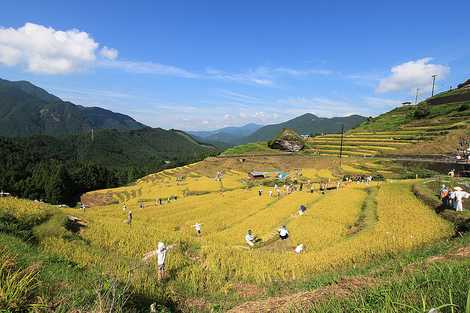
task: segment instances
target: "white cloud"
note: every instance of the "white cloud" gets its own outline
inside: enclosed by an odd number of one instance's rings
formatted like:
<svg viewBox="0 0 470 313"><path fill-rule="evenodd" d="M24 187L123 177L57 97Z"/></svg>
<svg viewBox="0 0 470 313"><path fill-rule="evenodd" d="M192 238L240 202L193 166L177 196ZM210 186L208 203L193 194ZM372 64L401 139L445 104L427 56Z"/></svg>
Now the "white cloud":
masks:
<svg viewBox="0 0 470 313"><path fill-rule="evenodd" d="M118 69L124 70L131 73L142 74L152 74L170 76L180 77L185 78L197 78L200 76L197 74L192 72L178 67L167 65L151 62L121 61L123 60L104 60L99 62L98 61L98 66L107 68Z"/></svg>
<svg viewBox="0 0 470 313"><path fill-rule="evenodd" d="M416 60L417 61L411 61L398 65L391 68L391 75L382 79L376 89L377 92L382 93L395 91L412 90L416 88L419 88L427 90L432 86L432 75L437 74L439 79L441 79L449 73L450 69L448 66L429 63L433 59L428 57Z"/></svg>
<svg viewBox="0 0 470 313"><path fill-rule="evenodd" d="M113 60L117 59L118 55L118 51L117 50L113 48L109 48L106 46L105 46L100 50L100 54L104 57L108 59Z"/></svg>
<svg viewBox="0 0 470 313"><path fill-rule="evenodd" d="M265 74L258 71L249 70L244 72L236 73L231 73L225 72L221 70L212 68L207 68L205 72L205 77L209 79L214 79L230 81L251 84L266 86L269 86L273 84L272 78Z"/></svg>
<svg viewBox="0 0 470 313"><path fill-rule="evenodd" d="M8 66L22 65L29 71L37 73L54 74L62 74L77 71L88 65L92 64L96 60L96 56L95 52L99 45L88 33L74 29L62 31L32 23L26 23L25 25L16 29L12 28L0 28L0 64ZM117 55L117 51L113 49L107 48L108 53L111 51Z"/></svg>
<svg viewBox="0 0 470 313"><path fill-rule="evenodd" d="M317 75L324 76L331 75L335 72L325 69L295 69L283 67L280 67L278 68L273 69L274 72L283 73L293 76L298 76Z"/></svg>

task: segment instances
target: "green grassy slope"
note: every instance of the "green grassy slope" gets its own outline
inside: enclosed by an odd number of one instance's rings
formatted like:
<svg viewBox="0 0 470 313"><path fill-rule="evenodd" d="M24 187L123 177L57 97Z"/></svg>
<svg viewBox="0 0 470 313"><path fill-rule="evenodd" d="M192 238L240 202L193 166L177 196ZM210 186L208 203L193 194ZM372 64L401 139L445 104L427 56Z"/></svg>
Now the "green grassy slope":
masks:
<svg viewBox="0 0 470 313"><path fill-rule="evenodd" d="M452 90L439 94L420 103L416 106L410 105L396 108L377 117L367 120L357 127L347 132L344 137L343 154L347 156L372 156L380 154L407 155L430 154L449 154L454 152L461 137L470 135L470 88ZM340 150L340 134L329 134L324 136L316 136L308 141L312 152L322 155L338 155ZM448 101L460 100L455 102Z"/></svg>

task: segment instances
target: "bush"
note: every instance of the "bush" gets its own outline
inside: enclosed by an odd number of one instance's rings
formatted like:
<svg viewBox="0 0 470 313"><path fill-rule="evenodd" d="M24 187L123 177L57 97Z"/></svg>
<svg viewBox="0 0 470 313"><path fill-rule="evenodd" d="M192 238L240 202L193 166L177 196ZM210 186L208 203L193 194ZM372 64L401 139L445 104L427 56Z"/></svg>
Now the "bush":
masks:
<svg viewBox="0 0 470 313"><path fill-rule="evenodd" d="M430 111L428 107L426 106L421 106L414 111L413 116L415 118L419 119L427 117L430 113Z"/></svg>
<svg viewBox="0 0 470 313"><path fill-rule="evenodd" d="M470 105L468 104L462 104L458 109L457 111L460 112L462 112L470 109Z"/></svg>

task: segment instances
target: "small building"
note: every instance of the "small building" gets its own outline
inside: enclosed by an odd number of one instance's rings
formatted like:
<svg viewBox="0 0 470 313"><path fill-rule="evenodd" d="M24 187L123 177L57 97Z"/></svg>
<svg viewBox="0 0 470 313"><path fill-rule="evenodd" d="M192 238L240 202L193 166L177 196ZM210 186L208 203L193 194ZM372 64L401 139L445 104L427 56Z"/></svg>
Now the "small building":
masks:
<svg viewBox="0 0 470 313"><path fill-rule="evenodd" d="M249 177L252 179L263 179L269 177L269 175L268 175L264 172L254 171L252 171L248 173Z"/></svg>
<svg viewBox="0 0 470 313"><path fill-rule="evenodd" d="M6 197L10 196L10 193L6 192L4 192L2 191L4 190L0 191L0 197Z"/></svg>

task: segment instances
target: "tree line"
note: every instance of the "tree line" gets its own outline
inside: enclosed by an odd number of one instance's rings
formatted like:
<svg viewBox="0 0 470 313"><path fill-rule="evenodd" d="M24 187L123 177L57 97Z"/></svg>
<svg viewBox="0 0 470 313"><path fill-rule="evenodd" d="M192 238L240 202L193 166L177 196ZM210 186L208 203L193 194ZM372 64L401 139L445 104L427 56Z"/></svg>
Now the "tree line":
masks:
<svg viewBox="0 0 470 313"><path fill-rule="evenodd" d="M102 146L99 141L87 145L79 144L84 139L77 137L58 138L46 136L34 136L25 138L8 138L0 137L0 189L18 197L41 200L54 204L63 204L74 205L82 193L93 190L114 187L128 184L143 176L166 168L179 166L200 160L206 157L218 153L214 149L194 148L187 151L178 147L174 150L167 148L165 153L159 154L152 150L142 152L146 145L140 145L138 140L134 141L134 146L121 146L111 138L107 138L112 142Z"/></svg>

